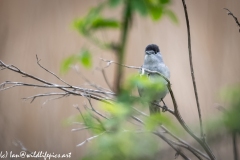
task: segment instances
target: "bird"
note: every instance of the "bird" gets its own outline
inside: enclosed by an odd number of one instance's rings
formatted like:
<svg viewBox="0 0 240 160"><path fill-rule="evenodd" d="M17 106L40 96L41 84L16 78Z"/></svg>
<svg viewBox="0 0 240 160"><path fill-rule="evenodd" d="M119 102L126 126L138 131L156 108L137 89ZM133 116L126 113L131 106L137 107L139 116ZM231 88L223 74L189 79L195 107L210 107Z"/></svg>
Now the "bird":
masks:
<svg viewBox="0 0 240 160"><path fill-rule="evenodd" d="M164 102L163 99L169 91L168 92L167 83L168 83L163 77L156 73L151 73L145 70L155 71L160 73L168 79L170 78L170 73L169 69L165 64L163 60L162 55L158 46L159 45L153 44L149 44L145 49L145 55L143 64L140 71L140 76L145 75L150 80L150 84L152 82L158 82L163 84L161 89L154 92L155 95L153 96L149 105L150 116L151 115L158 113L160 114L160 110L159 106L157 106L162 100L163 104L163 110L164 112L167 108L167 107ZM138 90L140 97L146 96L149 92L147 94L146 89L146 87L144 90L144 86L138 86Z"/></svg>

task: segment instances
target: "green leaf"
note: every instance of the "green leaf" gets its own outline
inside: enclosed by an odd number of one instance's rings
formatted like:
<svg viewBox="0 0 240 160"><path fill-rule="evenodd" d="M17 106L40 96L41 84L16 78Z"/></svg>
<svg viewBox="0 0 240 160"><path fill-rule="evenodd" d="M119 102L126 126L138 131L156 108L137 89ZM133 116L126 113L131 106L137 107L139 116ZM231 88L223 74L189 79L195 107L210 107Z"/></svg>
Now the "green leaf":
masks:
<svg viewBox="0 0 240 160"><path fill-rule="evenodd" d="M130 107L125 105L124 103L118 103L110 104L104 103L101 107L103 110L109 112L112 116L116 117L120 117L125 118L125 116L129 114L130 110Z"/></svg>
<svg viewBox="0 0 240 160"><path fill-rule="evenodd" d="M175 23L178 23L178 21L177 17L174 12L171 11L171 10L167 10L163 12Z"/></svg>
<svg viewBox="0 0 240 160"><path fill-rule="evenodd" d="M81 50L79 54L75 55L72 55L63 60L61 64L60 71L62 73L66 73L70 68L70 67L78 62L84 66L86 68L91 68L92 64L92 57L89 51L85 49Z"/></svg>
<svg viewBox="0 0 240 160"><path fill-rule="evenodd" d="M89 51L85 49L84 49L77 55L77 59L79 63L80 62L85 68L91 68L92 64L92 57Z"/></svg>
<svg viewBox="0 0 240 160"><path fill-rule="evenodd" d="M91 8L87 15L74 21L73 23L73 27L77 30L83 35L85 36L89 34L92 24L99 16L101 12L104 7L104 5L102 4L98 5L97 7Z"/></svg>
<svg viewBox="0 0 240 160"><path fill-rule="evenodd" d="M62 61L60 69L61 74L62 73L66 73L69 69L74 62L75 64L75 56L73 55L74 56L70 56Z"/></svg>
<svg viewBox="0 0 240 160"><path fill-rule="evenodd" d="M99 18L94 19L90 27L92 29L107 28L119 28L120 24L119 21L112 19L104 19L101 17L97 17Z"/></svg>
<svg viewBox="0 0 240 160"><path fill-rule="evenodd" d="M171 0L161 0L159 1L163 4L167 4L171 2Z"/></svg>
<svg viewBox="0 0 240 160"><path fill-rule="evenodd" d="M83 121L86 127L90 127L89 128L93 133L97 134L101 133L105 131L105 129L101 121L99 120L101 119L97 119L89 113L85 113L84 115L83 113Z"/></svg>
<svg viewBox="0 0 240 160"><path fill-rule="evenodd" d="M86 19L82 18L80 19L78 19L73 22L73 28L74 28L79 31L82 35L87 35L88 34L87 25Z"/></svg>
<svg viewBox="0 0 240 160"><path fill-rule="evenodd" d="M228 110L227 109L224 113L224 120L226 127L232 131L236 131L240 132L240 97L240 84L236 85L226 88L221 91L221 96L223 100L224 100L227 105L229 105Z"/></svg>
<svg viewBox="0 0 240 160"><path fill-rule="evenodd" d="M158 126L162 124L169 128L176 129L175 125L174 124L170 118L171 117L168 117L162 114L158 113L154 114L146 118L144 124L145 122L145 127L146 129L151 131L155 130Z"/></svg>
<svg viewBox="0 0 240 160"><path fill-rule="evenodd" d="M150 10L149 11L152 19L155 21L159 20L162 16L163 12L163 8L160 6L153 6L149 7Z"/></svg>
<svg viewBox="0 0 240 160"><path fill-rule="evenodd" d="M143 0L132 0L130 1L131 3L132 8L136 10L138 12L143 16L147 15L148 12L146 2Z"/></svg>
<svg viewBox="0 0 240 160"><path fill-rule="evenodd" d="M108 0L108 3L111 7L115 7L119 5L122 0Z"/></svg>

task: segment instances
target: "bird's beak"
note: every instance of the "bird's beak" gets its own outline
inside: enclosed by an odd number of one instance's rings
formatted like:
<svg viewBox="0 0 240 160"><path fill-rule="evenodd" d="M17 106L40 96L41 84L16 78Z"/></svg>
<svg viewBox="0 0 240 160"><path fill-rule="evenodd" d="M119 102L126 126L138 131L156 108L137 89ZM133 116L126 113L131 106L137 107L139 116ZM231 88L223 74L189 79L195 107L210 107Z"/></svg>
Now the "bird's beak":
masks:
<svg viewBox="0 0 240 160"><path fill-rule="evenodd" d="M150 51L146 51L147 56L148 55L151 55L153 53Z"/></svg>

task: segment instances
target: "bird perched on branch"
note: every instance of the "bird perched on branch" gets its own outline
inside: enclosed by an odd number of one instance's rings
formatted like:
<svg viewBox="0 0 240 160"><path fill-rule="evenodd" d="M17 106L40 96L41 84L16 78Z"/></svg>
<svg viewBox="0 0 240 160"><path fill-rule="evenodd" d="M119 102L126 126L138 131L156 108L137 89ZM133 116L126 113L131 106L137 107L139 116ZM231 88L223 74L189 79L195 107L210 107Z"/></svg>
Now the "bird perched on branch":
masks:
<svg viewBox="0 0 240 160"><path fill-rule="evenodd" d="M150 115L154 114L155 113L160 113L160 109L159 106L157 106L162 100L163 104L163 112L165 107L166 110L166 106L163 100L163 99L169 91L168 90L167 85L167 81L157 73L151 73L145 70L155 71L160 73L164 76L169 79L170 77L170 72L167 66L164 64L163 59L158 46L155 44L150 44L146 47L145 52L145 56L141 71L140 70L140 75L144 75L148 77L150 81L150 83L153 82L153 85L157 85L159 84L163 87L161 87L155 91L153 96L151 97L151 101L149 105ZM149 95L149 92L146 91L146 87L145 89L144 86L138 86L138 90L139 94L141 97Z"/></svg>

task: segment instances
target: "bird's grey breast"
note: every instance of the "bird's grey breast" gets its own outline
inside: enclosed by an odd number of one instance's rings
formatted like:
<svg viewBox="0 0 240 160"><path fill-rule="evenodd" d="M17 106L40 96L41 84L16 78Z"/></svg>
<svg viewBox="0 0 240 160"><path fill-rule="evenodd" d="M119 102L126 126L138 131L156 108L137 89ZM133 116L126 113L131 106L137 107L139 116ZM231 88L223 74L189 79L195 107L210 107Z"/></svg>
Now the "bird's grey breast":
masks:
<svg viewBox="0 0 240 160"><path fill-rule="evenodd" d="M167 78L169 79L170 77L170 73L168 68L164 63L162 59L161 55L157 56L153 55L155 56L151 55L146 55L144 61L144 63L142 67L145 69L151 70L152 71L156 71L162 74ZM152 74L150 73L144 72L146 73L144 74Z"/></svg>

